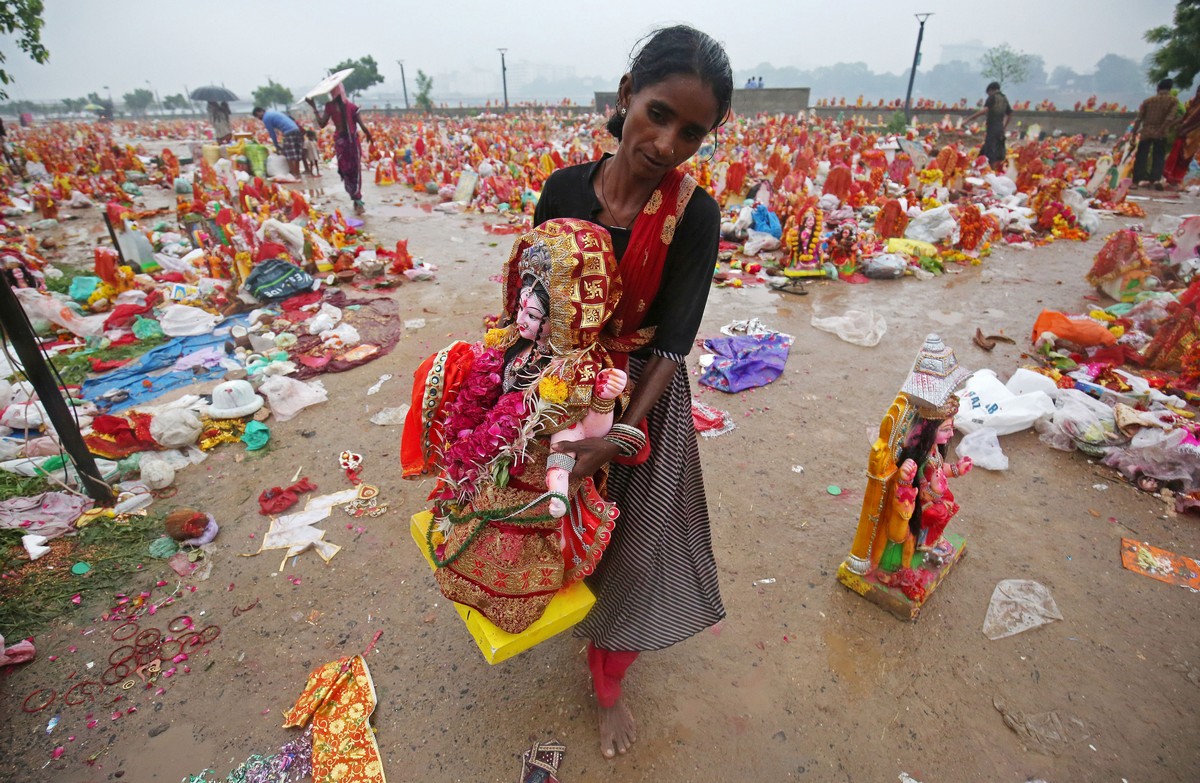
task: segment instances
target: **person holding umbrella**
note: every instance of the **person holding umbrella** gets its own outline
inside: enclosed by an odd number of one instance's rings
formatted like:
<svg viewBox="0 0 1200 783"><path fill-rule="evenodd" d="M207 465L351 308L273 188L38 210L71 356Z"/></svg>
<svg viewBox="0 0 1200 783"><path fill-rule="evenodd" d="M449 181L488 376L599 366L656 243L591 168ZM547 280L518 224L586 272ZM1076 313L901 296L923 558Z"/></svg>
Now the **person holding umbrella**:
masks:
<svg viewBox="0 0 1200 783"><path fill-rule="evenodd" d="M345 188L353 203L355 214L362 214L365 210L361 189L362 182L361 147L357 130L361 129L369 144L374 143L371 134L362 119L357 106L349 100L340 82L332 90L322 112L318 110L313 96L305 99L313 109L320 128L324 128L332 121L335 131L335 150L339 173Z"/></svg>
<svg viewBox="0 0 1200 783"><path fill-rule="evenodd" d="M217 144L227 144L232 140L231 115L230 107L226 101L207 101L208 115L214 131L214 138Z"/></svg>
<svg viewBox="0 0 1200 783"><path fill-rule="evenodd" d="M237 100L237 96L225 87L208 86L198 88L189 95L190 99L197 101L206 101L209 119L214 129L214 139L217 144L225 144L231 141L232 137L231 120L231 112L228 102Z"/></svg>

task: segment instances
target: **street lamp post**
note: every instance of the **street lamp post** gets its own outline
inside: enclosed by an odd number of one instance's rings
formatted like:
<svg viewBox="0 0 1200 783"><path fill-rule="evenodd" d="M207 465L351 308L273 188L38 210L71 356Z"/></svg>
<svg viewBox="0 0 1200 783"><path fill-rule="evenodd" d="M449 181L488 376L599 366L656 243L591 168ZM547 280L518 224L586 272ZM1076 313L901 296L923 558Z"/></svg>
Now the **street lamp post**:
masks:
<svg viewBox="0 0 1200 783"><path fill-rule="evenodd" d="M504 102L504 110L507 115L509 107L507 92L506 71L506 65L505 54L507 50L506 48L497 48L501 55L502 63L502 78Z"/></svg>
<svg viewBox="0 0 1200 783"><path fill-rule="evenodd" d="M920 61L921 47L925 22L933 13L921 13L913 15L919 20L919 32L907 89L904 109L906 121L911 122L911 97L915 77L915 73Z"/></svg>
<svg viewBox="0 0 1200 783"><path fill-rule="evenodd" d="M400 65L402 77L402 83L406 110L410 109L408 94L407 92L406 79L403 60L397 60L398 64Z"/></svg>
<svg viewBox="0 0 1200 783"><path fill-rule="evenodd" d="M158 108L161 115L162 107L161 102L155 89L151 84L150 80L145 80L145 84L147 85L154 97L156 107Z"/></svg>

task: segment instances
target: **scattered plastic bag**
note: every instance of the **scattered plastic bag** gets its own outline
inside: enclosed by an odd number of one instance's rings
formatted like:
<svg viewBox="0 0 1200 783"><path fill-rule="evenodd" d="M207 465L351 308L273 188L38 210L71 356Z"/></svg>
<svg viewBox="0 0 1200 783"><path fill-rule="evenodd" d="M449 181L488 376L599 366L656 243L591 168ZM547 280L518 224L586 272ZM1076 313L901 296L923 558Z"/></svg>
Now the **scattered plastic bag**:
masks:
<svg viewBox="0 0 1200 783"><path fill-rule="evenodd" d="M1052 416L1055 409L1054 402L1045 392L1037 391L1021 395L1014 395L996 376L991 369L981 369L967 380L962 390L957 393L961 401L960 408L954 419L955 427L961 432L970 433L985 427L993 429L997 435L1006 435L1029 428L1037 421Z"/></svg>
<svg viewBox="0 0 1200 783"><path fill-rule="evenodd" d="M267 399L273 414L278 421L283 422L290 420L304 408L327 401L328 397L326 390L320 381L304 382L285 376L272 376L263 382L257 391Z"/></svg>
<svg viewBox="0 0 1200 783"><path fill-rule="evenodd" d="M290 176L290 170L287 158L281 155L272 153L267 157L266 164L266 173L268 178L283 177Z"/></svg>
<svg viewBox="0 0 1200 783"><path fill-rule="evenodd" d="M399 407L387 408L381 410L369 418L369 422L381 426L392 426L404 424L410 406L406 404Z"/></svg>
<svg viewBox="0 0 1200 783"><path fill-rule="evenodd" d="M289 262L277 258L263 261L254 267L243 286L252 296L261 301L274 301L287 298L313 289L315 282L311 275Z"/></svg>
<svg viewBox="0 0 1200 783"><path fill-rule="evenodd" d="M990 640L997 640L1024 632L1063 618L1049 590L1038 582L1021 579L1007 579L998 583L993 592L983 624L983 632Z"/></svg>
<svg viewBox="0 0 1200 783"><path fill-rule="evenodd" d="M811 324L814 328L837 335L841 339L854 344L866 347L873 347L879 344L887 330L885 319L871 309L864 310L850 309L843 314L836 316L820 317L814 312L811 319Z"/></svg>
<svg viewBox="0 0 1200 783"><path fill-rule="evenodd" d="M779 249L780 243L779 239L769 233L755 230L749 230L748 237L744 245L743 252L744 256L756 256L759 252Z"/></svg>
<svg viewBox="0 0 1200 783"><path fill-rule="evenodd" d="M935 244L949 238L952 244L958 244L960 237L960 231L958 222L952 213L950 205L945 205L921 213L910 221L905 233L906 238Z"/></svg>
<svg viewBox="0 0 1200 783"><path fill-rule="evenodd" d="M863 259L862 264L863 274L869 278L876 279L896 279L903 276L908 266L907 260L903 256L893 253L886 253Z"/></svg>
<svg viewBox="0 0 1200 783"><path fill-rule="evenodd" d="M984 427L964 436L954 450L961 457L970 457L974 466L988 470L997 471L1007 470L1009 466L1009 459L1003 452L999 443L996 431L989 427Z"/></svg>
<svg viewBox="0 0 1200 783"><path fill-rule="evenodd" d="M256 451L265 447L268 443L270 439L270 429L264 424L257 421L249 421L243 435L240 440L246 444L247 451Z"/></svg>
<svg viewBox="0 0 1200 783"><path fill-rule="evenodd" d="M53 297L30 288L18 288L13 290L31 320L38 319L56 324L81 337L97 337L103 334L105 314L84 317L79 315L66 305Z"/></svg>
<svg viewBox="0 0 1200 783"><path fill-rule="evenodd" d="M1027 715L1017 710L1010 710L1002 698L994 697L993 704L1007 726L1026 742L1026 748L1054 756L1067 749L1071 745L1089 738L1090 734L1085 723L1078 718L1053 711ZM1032 780L1028 783L1042 783Z"/></svg>
<svg viewBox="0 0 1200 783"><path fill-rule="evenodd" d="M1077 448L1095 457L1108 448L1126 443L1127 438L1117 429L1114 410L1107 405L1076 389L1065 389L1058 392L1052 417L1038 426L1039 440L1057 450L1071 451Z"/></svg>
<svg viewBox="0 0 1200 783"><path fill-rule="evenodd" d="M140 480L153 490L164 489L175 481L176 471L166 460L151 454L144 457L139 461Z"/></svg>
<svg viewBox="0 0 1200 783"><path fill-rule="evenodd" d="M211 333L219 321L220 317L199 308L177 304L172 304L165 308L159 320L159 326L163 334L171 337L205 335Z"/></svg>

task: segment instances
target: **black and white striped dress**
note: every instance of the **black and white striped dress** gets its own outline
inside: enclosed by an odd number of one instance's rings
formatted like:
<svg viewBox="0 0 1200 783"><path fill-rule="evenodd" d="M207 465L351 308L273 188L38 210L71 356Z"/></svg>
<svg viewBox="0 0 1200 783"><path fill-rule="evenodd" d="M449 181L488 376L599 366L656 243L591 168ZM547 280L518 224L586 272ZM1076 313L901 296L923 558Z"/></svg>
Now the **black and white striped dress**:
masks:
<svg viewBox="0 0 1200 783"><path fill-rule="evenodd" d="M698 188L685 210L667 254L661 287L643 323L657 327L649 350L679 364L672 381L646 419L652 455L639 466L610 465L608 492L620 511L612 537L595 573L586 580L597 596L596 605L574 631L604 650L647 651L665 648L699 632L724 618L711 539L709 516L691 408L692 393L685 358L695 340L711 284L719 237L720 211L712 197ZM535 225L552 218L572 217L597 222L601 207L592 184L598 162L561 169L547 180L537 207ZM631 237L628 229L610 228L615 253L621 259ZM630 358L629 375L635 384L647 359L636 355Z"/></svg>
<svg viewBox="0 0 1200 783"><path fill-rule="evenodd" d="M610 497L621 511L610 542L595 573L586 580L597 596L597 604L574 631L603 649L629 651L658 650L685 639L720 621L725 615L719 592L716 565L712 550L708 511L691 408L691 390L686 366L681 361L672 381L647 418L652 454L646 462L637 466L611 465L608 485ZM645 360L633 357L630 364L630 376L636 381Z"/></svg>

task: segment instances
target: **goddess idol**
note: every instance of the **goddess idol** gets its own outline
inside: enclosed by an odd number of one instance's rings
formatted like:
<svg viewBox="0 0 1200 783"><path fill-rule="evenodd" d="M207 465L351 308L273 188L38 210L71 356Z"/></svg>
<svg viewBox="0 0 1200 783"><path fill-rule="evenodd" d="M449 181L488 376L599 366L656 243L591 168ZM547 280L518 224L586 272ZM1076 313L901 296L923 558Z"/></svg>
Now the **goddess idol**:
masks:
<svg viewBox="0 0 1200 783"><path fill-rule="evenodd" d="M401 455L405 478L436 476L432 495L435 522L426 537L439 586L448 599L475 608L505 632L519 633L537 620L558 590L592 573L607 544L619 511L603 499L593 478L571 479L574 458L551 448L566 441L602 436L609 431L617 402L628 402L627 374L615 368L602 332L621 297L621 284L608 232L582 219L549 220L518 238L504 270L504 327L490 330L480 343L455 342L425 361L416 373L412 403L403 434Z"/></svg>

